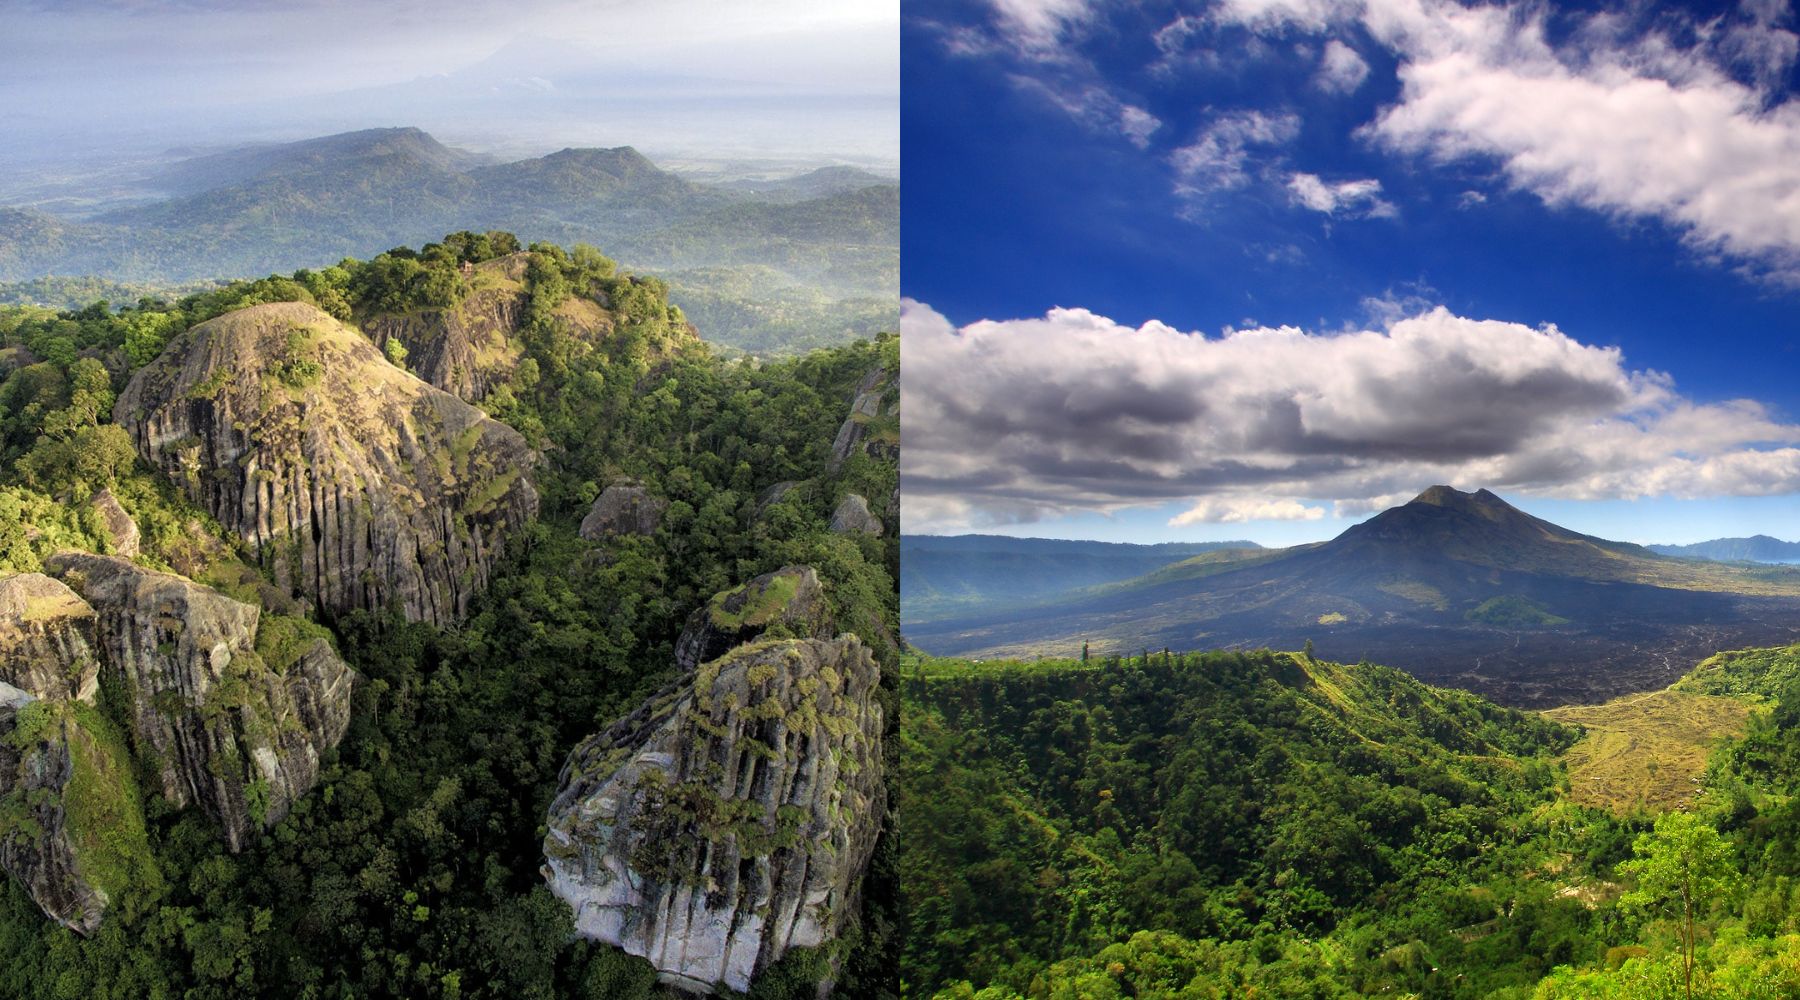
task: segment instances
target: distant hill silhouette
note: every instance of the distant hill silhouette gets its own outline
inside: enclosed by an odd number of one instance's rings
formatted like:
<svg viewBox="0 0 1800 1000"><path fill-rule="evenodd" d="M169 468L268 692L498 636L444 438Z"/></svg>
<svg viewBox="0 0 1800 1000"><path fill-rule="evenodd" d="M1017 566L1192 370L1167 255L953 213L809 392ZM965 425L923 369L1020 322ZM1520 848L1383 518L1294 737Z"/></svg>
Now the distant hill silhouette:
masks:
<svg viewBox="0 0 1800 1000"><path fill-rule="evenodd" d="M1759 535L1749 537L1723 538L1683 545L1651 545L1647 548L1660 554L1681 558L1702 559L1720 561L1742 561L1772 563L1800 563L1800 542L1785 541L1766 535Z"/></svg>
<svg viewBox="0 0 1800 1000"><path fill-rule="evenodd" d="M902 537L902 619L928 619L949 610L1009 606L1024 601L1039 601L1083 588L1135 578L1198 554L1225 549L1259 549L1255 542L1164 543L1152 545L980 535Z"/></svg>

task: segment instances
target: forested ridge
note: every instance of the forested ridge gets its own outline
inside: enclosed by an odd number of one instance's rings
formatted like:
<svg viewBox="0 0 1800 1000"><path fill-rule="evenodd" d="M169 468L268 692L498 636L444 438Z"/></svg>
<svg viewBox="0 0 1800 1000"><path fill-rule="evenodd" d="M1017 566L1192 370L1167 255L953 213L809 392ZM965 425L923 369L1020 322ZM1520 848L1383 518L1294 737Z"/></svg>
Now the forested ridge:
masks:
<svg viewBox="0 0 1800 1000"><path fill-rule="evenodd" d="M283 270L304 262L371 256L382 246L422 243L456 226L498 229L561 245L601 242L615 258L668 279L674 298L701 320L706 337L739 352L786 355L875 335L897 324L899 191L896 181L857 171L805 175L774 185L717 186L692 182L653 163L631 147L570 149L514 162L496 163L447 147L417 128L385 128L235 150L172 163L147 182L156 196L87 218L63 217L28 207L0 206L0 302L22 299L62 307L97 282L183 284Z"/></svg>
<svg viewBox="0 0 1800 1000"><path fill-rule="evenodd" d="M649 963L574 937L569 908L545 889L540 871L546 809L569 751L676 677L674 647L687 615L715 594L784 565L815 567L837 618L892 665L898 552L894 538L828 529L837 501L850 492L868 498L876 516L895 517L896 464L860 451L834 462L832 440L870 370L898 371L898 341L890 335L772 363L720 360L697 336L660 281L626 274L592 247L522 246L510 234L462 232L425 246L166 299L61 311L0 307L0 574L34 571L59 549L113 552L117 542L89 499L109 489L143 534L138 564L172 571L274 611L268 570L167 481L138 462L130 435L112 421L113 402L129 378L198 324L262 302L303 302L347 323L452 310L483 289L494 261L518 267L523 306L500 377L474 402L521 433L540 457L532 475L542 508L513 543L465 622L445 628L370 611L316 616L335 647L364 680L355 690L348 736L323 759L317 787L239 855L228 852L206 815L161 801L143 760L113 793L141 801L144 828L87 856L135 859L107 877L117 891L97 932L85 939L49 921L13 879L0 892L0 997L644 997L660 993ZM883 842L864 886L862 917L850 939L825 951L795 951L753 985L751 997L811 997L832 958L843 996L891 996L896 909L891 843ZM655 532L585 541L577 525L608 482L631 478L667 502ZM102 686L96 732L127 733L117 693ZM298 353L281 369L286 391L301 393L318 375ZM582 333L566 322L571 301L605 314ZM393 339L386 357L405 367L405 344Z"/></svg>
<svg viewBox="0 0 1800 1000"><path fill-rule="evenodd" d="M1793 996L1800 987L1800 864L1793 793L1800 782L1800 648L1721 654L1681 682L1684 690L1743 698L1755 704L1746 736L1714 750L1700 793L1687 811L1611 813L1574 804L1560 756L1581 737L1578 729L1460 692L1433 688L1386 668L1270 651L1019 661L910 660L902 686L901 869L909 928L901 966L907 995L948 998L1431 997L1602 998Z"/></svg>

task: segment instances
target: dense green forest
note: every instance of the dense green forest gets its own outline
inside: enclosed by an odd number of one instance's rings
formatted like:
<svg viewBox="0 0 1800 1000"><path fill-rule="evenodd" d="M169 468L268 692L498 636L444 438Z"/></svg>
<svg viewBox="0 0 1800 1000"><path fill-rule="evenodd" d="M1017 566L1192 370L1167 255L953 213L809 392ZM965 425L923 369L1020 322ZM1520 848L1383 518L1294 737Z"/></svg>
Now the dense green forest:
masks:
<svg viewBox="0 0 1800 1000"><path fill-rule="evenodd" d="M574 938L569 908L544 889L539 871L545 811L569 750L674 677L673 645L687 613L715 593L786 564L815 566L842 621L873 622L890 634L897 616L895 539L828 531L836 499L853 490L883 513L897 482L895 464L860 453L833 467L831 445L859 382L877 365L898 371L898 341L891 335L769 364L718 359L697 337L660 282L626 275L594 248L530 246L522 362L480 405L521 432L545 456L535 476L543 507L463 626L447 629L359 611L328 622L337 647L361 675L349 735L324 761L318 786L284 821L233 856L198 809L175 810L146 791L142 838L105 852L123 860L108 884L123 884L97 934L85 939L50 922L11 879L0 893L0 996L21 998L276 997L645 997L659 995L649 963ZM137 462L129 436L111 421L112 402L129 377L189 326L250 304L298 300L349 322L371 312L445 308L469 293L466 265L525 250L507 233L459 233L422 248L211 289L172 302L148 297L119 309L102 301L76 311L0 308L0 573L33 570L61 547L106 551L109 543L86 498L109 487L143 531L142 563L254 595L261 577L209 519ZM838 981L847 996L892 996L897 896L891 844L879 849ZM601 486L618 475L636 476L670 502L656 534L614 538L601 554L576 528ZM811 997L824 957L795 951L755 983L751 997ZM605 302L615 325L600 339L572 338L552 314L570 296ZM758 498L782 481L800 484L764 507ZM865 633L891 666L894 644ZM103 687L100 705L126 731Z"/></svg>
<svg viewBox="0 0 1800 1000"><path fill-rule="evenodd" d="M979 1000L1366 996L1564 998L1794 997L1800 985L1800 660L1800 647L1720 655L1700 666L1681 687L1754 702L1748 734L1714 751L1697 804L1689 812L1613 814L1572 803L1561 755L1581 736L1577 730L1461 692L1431 688L1388 668L1265 651L1028 662L909 661L902 684L901 879L909 927L901 968L908 995Z"/></svg>

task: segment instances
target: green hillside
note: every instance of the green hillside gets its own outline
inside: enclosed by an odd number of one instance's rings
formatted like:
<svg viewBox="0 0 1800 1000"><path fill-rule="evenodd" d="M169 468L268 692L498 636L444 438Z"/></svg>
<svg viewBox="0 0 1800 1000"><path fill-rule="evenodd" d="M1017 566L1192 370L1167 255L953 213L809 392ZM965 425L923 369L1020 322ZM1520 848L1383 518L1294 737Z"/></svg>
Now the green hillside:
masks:
<svg viewBox="0 0 1800 1000"><path fill-rule="evenodd" d="M1570 794L1570 752L1588 741L1580 729L1458 692L1430 688L1387 668L1268 651L1027 662L915 661L903 686L902 893L913 922L903 953L903 975L913 996L950 998L1427 997L1643 998L1681 996L1684 959L1658 866L1687 849L1709 858L1717 876L1696 909L1695 996L1791 996L1800 983L1798 810L1790 797L1800 779L1800 713L1778 699L1800 673L1800 649L1724 654L1681 683L1680 695L1737 702L1748 729L1713 749L1701 796L1687 813L1592 809Z"/></svg>

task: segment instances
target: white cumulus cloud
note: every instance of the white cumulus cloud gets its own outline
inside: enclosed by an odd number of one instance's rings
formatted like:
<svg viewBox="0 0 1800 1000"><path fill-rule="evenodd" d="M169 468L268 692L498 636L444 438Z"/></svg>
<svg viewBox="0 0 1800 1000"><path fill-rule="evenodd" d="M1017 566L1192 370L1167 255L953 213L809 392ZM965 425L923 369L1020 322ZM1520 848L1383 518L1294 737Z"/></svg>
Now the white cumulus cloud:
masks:
<svg viewBox="0 0 1800 1000"><path fill-rule="evenodd" d="M904 302L901 322L908 384L902 464L910 530L948 530L1070 513L1182 502L1197 510L1188 523L1252 510L1275 517L1308 497L1341 513L1360 511L1440 481L1567 498L1700 497L1800 492L1800 429L1751 400L1701 402L1684 397L1664 373L1630 368L1619 349L1585 344L1557 328L1457 316L1440 307L1420 311L1376 329L1326 333L1266 325L1208 337L1152 321L1134 329L1083 309L1056 308L1042 317L955 325L921 302Z"/></svg>
<svg viewBox="0 0 1800 1000"><path fill-rule="evenodd" d="M1314 78L1314 83L1318 88L1327 92L1342 93L1354 92L1369 75L1369 67L1365 60L1351 47L1336 39L1331 39L1327 43L1322 54L1319 69Z"/></svg>
<svg viewBox="0 0 1800 1000"><path fill-rule="evenodd" d="M1353 22L1397 55L1401 96L1368 124L1363 134L1388 149L1441 161L1494 161L1510 183L1553 204L1577 205L1623 217L1653 218L1673 227L1706 253L1720 252L1786 278L1800 278L1800 104L1786 97L1771 105L1773 85L1786 78L1800 49L1800 38L1780 26L1785 8L1755 2L1731 19L1691 25L1697 40L1685 45L1656 28L1628 33L1619 14L1593 14L1556 42L1545 28L1550 8L1528 3L1466 5L1449 0L1224 0L1215 17L1263 31L1328 31Z"/></svg>
<svg viewBox="0 0 1800 1000"><path fill-rule="evenodd" d="M1306 505L1295 499L1268 499L1257 497L1214 497L1200 500L1194 506L1170 519L1169 526L1178 527L1204 523L1239 523L1270 520L1301 521L1322 519L1326 513L1325 508Z"/></svg>
<svg viewBox="0 0 1800 1000"><path fill-rule="evenodd" d="M1180 181L1178 189L1186 193L1197 193L1241 187L1249 181L1253 147L1276 146L1290 141L1298 134L1299 119L1291 114L1268 114L1258 111L1240 111L1221 114L1201 131L1192 142L1175 150L1170 159Z"/></svg>

